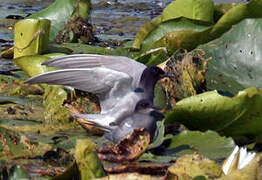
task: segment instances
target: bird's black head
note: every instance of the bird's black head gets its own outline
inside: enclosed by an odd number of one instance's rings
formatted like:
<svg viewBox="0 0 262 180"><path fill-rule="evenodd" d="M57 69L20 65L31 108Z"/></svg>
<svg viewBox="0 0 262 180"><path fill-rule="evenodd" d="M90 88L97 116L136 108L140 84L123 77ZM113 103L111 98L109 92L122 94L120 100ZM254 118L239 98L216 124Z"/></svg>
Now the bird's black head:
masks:
<svg viewBox="0 0 262 180"><path fill-rule="evenodd" d="M156 66L150 66L146 68L143 73L142 76L145 75L147 78L148 76L157 80L161 79L161 78L165 77L166 73L160 68Z"/></svg>
<svg viewBox="0 0 262 180"><path fill-rule="evenodd" d="M166 73L160 68L156 66L150 66L146 68L143 72L141 76L140 82L142 83L146 81L150 81L154 83L153 84L157 82L159 80L165 77L167 77L171 78L175 76Z"/></svg>

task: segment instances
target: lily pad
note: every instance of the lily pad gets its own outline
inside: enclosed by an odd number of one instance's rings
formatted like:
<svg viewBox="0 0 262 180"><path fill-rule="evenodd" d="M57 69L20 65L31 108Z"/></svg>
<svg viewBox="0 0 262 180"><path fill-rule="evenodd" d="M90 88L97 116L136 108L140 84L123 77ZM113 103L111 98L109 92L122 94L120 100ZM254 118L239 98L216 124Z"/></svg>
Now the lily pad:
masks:
<svg viewBox="0 0 262 180"><path fill-rule="evenodd" d="M23 71L27 73L30 77L33 76L47 72L51 70L52 70L52 68L45 66L40 65L44 62L49 60L50 58L51 57L40 55L33 55L31 56L27 56L21 57L14 59L14 61Z"/></svg>
<svg viewBox="0 0 262 180"><path fill-rule="evenodd" d="M262 1L258 0L252 0L248 3L245 3L239 4L233 7L226 12L218 21L213 28L210 34L211 37L216 38L223 34L225 32L229 30L232 26L233 25L238 23L242 20L246 18L261 18L262 16L262 11L260 10L262 7Z"/></svg>
<svg viewBox="0 0 262 180"><path fill-rule="evenodd" d="M40 19L42 20L36 19L26 19L20 21L15 24L14 39L14 58L16 58L22 56L39 54L43 53L46 49L48 45L49 32L50 28L50 21L46 19Z"/></svg>
<svg viewBox="0 0 262 180"><path fill-rule="evenodd" d="M201 23L201 21L192 20L185 18L181 18L177 19L171 20L164 22L162 22L156 29L152 30L148 36L143 40L142 46L147 49L159 47L167 47L168 50L172 52L176 49L183 48L190 50L194 48L197 45L208 41L207 37L212 26Z"/></svg>
<svg viewBox="0 0 262 180"><path fill-rule="evenodd" d="M0 157L2 159L10 159L22 157L26 158L27 157L31 157L32 155L36 156L38 155L42 155L48 150L52 147L51 146L47 144L41 143L34 143L32 142L24 136L19 134L19 133L0 127L0 150L1 148Z"/></svg>
<svg viewBox="0 0 262 180"><path fill-rule="evenodd" d="M165 155L166 154L173 154L177 157L179 157L185 154L191 154L195 152L199 154L203 155L211 159L217 160L220 159L227 157L231 153L235 146L235 144L232 138L228 138L219 136L216 132L212 131L201 132L197 131L183 131L178 135L174 136L171 138L171 142L167 148Z"/></svg>
<svg viewBox="0 0 262 180"><path fill-rule="evenodd" d="M140 49L142 44L145 46L151 43L151 44L155 43L156 38L159 39L163 38L167 33L176 32L180 34L178 37L171 35L177 38L172 38L174 39L178 38L177 42L183 49L183 39L189 34L186 34L187 31L198 32L205 31L202 29L206 29L210 27L209 25L213 22L213 10L214 12L213 2L210 0L199 1L187 0L186 1L182 0L177 0L168 5L164 10L161 16L160 16L155 19L150 23L148 23L141 27L136 36L136 38L133 44L133 48ZM155 41L151 41L147 43L143 43L147 39L151 39ZM185 31L186 36L183 36ZM194 48L193 45L189 48Z"/></svg>
<svg viewBox="0 0 262 180"><path fill-rule="evenodd" d="M240 138L245 137L246 139L253 140L257 137L261 136L262 132L262 111L261 113L262 105L262 90L254 88L249 88L239 92L236 96L232 97L227 96L219 94L217 91L212 91L201 94L184 99L178 102L177 105L172 112L168 114L166 118L166 122L180 122L190 129L199 130L205 131L209 129L214 130L222 134L228 136L232 136L236 140L240 140ZM244 143L244 140L241 140L241 143Z"/></svg>
<svg viewBox="0 0 262 180"><path fill-rule="evenodd" d="M214 5L212 0L177 0L172 2L164 9L164 10L162 14L162 21L166 21L168 20L177 18L181 17L185 17L191 19L203 21L212 23L213 21L213 17Z"/></svg>
<svg viewBox="0 0 262 180"><path fill-rule="evenodd" d="M97 178L101 177L105 175L101 162L98 157L96 153L95 145L91 140L87 139L83 140L81 140L77 141L75 153L75 157L77 165L81 175L81 179L84 180L86 179Z"/></svg>
<svg viewBox="0 0 262 180"><path fill-rule="evenodd" d="M223 174L222 170L218 164L214 161L210 160L207 158L196 153L195 154L189 155L185 155L179 158L173 165L168 168L169 176L180 179L193 179L194 177L203 176L207 178L208 179L213 179L219 177Z"/></svg>
<svg viewBox="0 0 262 180"><path fill-rule="evenodd" d="M49 40L53 41L59 33L59 31L63 30L66 26L67 23L69 19L75 17L75 16L79 16L83 18L87 18L89 12L90 0L79 0L81 1L75 0L56 0L55 2L48 7L42 10L37 13L31 15L27 18L43 19L47 19L51 21L51 26Z"/></svg>
<svg viewBox="0 0 262 180"><path fill-rule="evenodd" d="M246 19L241 22L233 27L230 31L226 33L220 38L216 40L210 42L204 45L199 46L198 48L203 50L206 54L204 56L206 59L211 57L212 59L208 61L208 70L206 74L207 88L212 89L216 89L230 92L230 93L234 94L241 90L245 88L251 87L255 87L262 88L262 69L260 68L262 65L262 55L261 51L262 43L262 39L261 35L262 31L262 19Z"/></svg>

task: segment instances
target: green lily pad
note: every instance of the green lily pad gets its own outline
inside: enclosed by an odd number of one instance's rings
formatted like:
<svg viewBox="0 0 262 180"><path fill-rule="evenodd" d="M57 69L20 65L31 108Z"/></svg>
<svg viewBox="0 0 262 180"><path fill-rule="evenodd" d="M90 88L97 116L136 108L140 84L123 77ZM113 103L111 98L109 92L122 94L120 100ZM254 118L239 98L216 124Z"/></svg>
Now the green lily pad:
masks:
<svg viewBox="0 0 262 180"><path fill-rule="evenodd" d="M44 73L54 69L55 68L46 67L48 66L43 66L41 65L42 63L51 59L50 57L42 55L34 55L30 56L25 56L14 59L14 62L25 72L31 77L36 75Z"/></svg>
<svg viewBox="0 0 262 180"><path fill-rule="evenodd" d="M233 25L238 23L242 20L246 18L261 18L262 16L262 10L261 12L262 5L262 1L258 0L252 0L248 3L245 3L239 4L233 7L226 12L218 21L214 26L210 34L211 37L216 38L220 36L225 32L229 30L232 26Z"/></svg>
<svg viewBox="0 0 262 180"><path fill-rule="evenodd" d="M214 5L212 0L177 0L172 2L163 10L162 17L162 21L166 21L172 19L178 18L181 17L185 17L190 19L213 23L213 17Z"/></svg>
<svg viewBox="0 0 262 180"><path fill-rule="evenodd" d="M142 52L152 49L160 47L166 47L170 54L177 49L182 48L190 50L194 48L198 45L204 43L208 41L208 35L212 27L212 26L196 20L191 20L183 17L181 18L171 20L155 25L153 20L152 24L147 24L138 31L136 40L134 42L133 47L136 48L142 46ZM146 31L148 35L141 35L141 33L145 33ZM153 27L148 29L148 26L155 26ZM150 29L150 32L147 31Z"/></svg>
<svg viewBox="0 0 262 180"><path fill-rule="evenodd" d="M262 39L261 35L262 31L262 19L246 19L241 22L233 27L230 31L226 33L220 38L216 40L210 42L204 45L199 46L198 48L206 52L205 59L211 57L212 59L208 61L208 70L205 76L207 83L207 89L216 89L230 92L230 93L234 94L241 90L245 88L251 87L255 87L262 88L262 72L261 68L262 62L262 55L260 51L262 44Z"/></svg>
<svg viewBox="0 0 262 180"><path fill-rule="evenodd" d="M150 46L154 48L159 47L167 47L169 51L170 50L172 49L170 46L174 45L176 49L180 48L191 49L195 47L195 41L201 41L196 44L199 44L207 41L206 36L212 26L201 23L201 21L193 20L191 20L187 18L177 18L179 19L175 19L163 22L159 24L157 28L151 31L148 35L143 41L142 46L147 46L151 44L155 44ZM204 34L205 36L204 40L201 40L201 38L195 38L194 41L191 39L191 42L186 42L190 40L186 38L194 38L194 34L200 35ZM166 42L161 42L164 40L169 40ZM150 47L146 47L147 50ZM171 42L173 41L171 40L175 41L177 42ZM189 43L194 43L192 44Z"/></svg>
<svg viewBox="0 0 262 180"><path fill-rule="evenodd" d="M175 26L174 31L185 31L189 29L193 31L198 31L199 27L197 27L197 23L193 23L183 22L185 18L188 21L192 20L192 22L199 22L211 24L213 21L213 10L214 12L213 2L210 0L199 1L187 0L186 1L182 0L178 0L169 4L164 10L162 14L151 22L146 24L141 27L136 36L136 38L133 44L133 48L140 49L142 44L143 44L145 39L149 36L159 39L163 38L168 32L170 33ZM210 26L203 24L204 27L202 29ZM182 37L178 37L180 42ZM150 41L151 45L155 42ZM160 30L156 30L160 27ZM182 19L180 23L180 19ZM186 27L186 29L183 28ZM144 48L146 47L141 47Z"/></svg>
<svg viewBox="0 0 262 180"><path fill-rule="evenodd" d="M191 154L195 152L196 152L209 158L212 159L216 160L226 158L231 153L235 146L235 144L232 138L228 138L219 136L219 134L213 131L200 132L198 131L189 131L187 130L182 132L178 135L174 136L171 138L171 142L167 148L166 153L170 154L174 154L177 158L185 154Z"/></svg>
<svg viewBox="0 0 262 180"><path fill-rule="evenodd" d="M48 45L49 32L50 28L50 21L46 19L25 19L20 21L19 21L15 24L14 39L14 58L20 57L22 56L39 54L43 53L46 49Z"/></svg>
<svg viewBox="0 0 262 180"><path fill-rule="evenodd" d="M31 15L27 18L43 19L47 19L51 21L51 26L49 40L53 41L59 33L59 31L63 30L68 22L69 19L74 17L79 16L85 19L86 18L88 17L90 2L90 0L79 0L81 1L75 0L56 0L55 2L48 7L42 10L37 13Z"/></svg>
<svg viewBox="0 0 262 180"><path fill-rule="evenodd" d="M39 155L43 155L46 151L50 149L51 147L50 145L42 143L34 143L32 142L24 136L19 134L19 133L6 129L7 128L0 127L0 141L1 139L0 146L0 158L3 159L9 159L21 157L25 157L23 158L29 157L33 155L35 156Z"/></svg>
<svg viewBox="0 0 262 180"><path fill-rule="evenodd" d="M95 144L89 139L82 139L77 141L75 151L75 162L63 173L55 177L54 180L67 179L73 179L77 177L82 180L87 180L95 178L99 178L106 175L105 174L104 169L103 170L102 164L96 153L96 151Z"/></svg>
<svg viewBox="0 0 262 180"><path fill-rule="evenodd" d="M177 105L172 112L168 114L166 118L166 122L174 122L174 121L183 123L187 128L191 129L204 131L209 129L214 130L224 135L228 136L232 136L235 140L239 140L244 137L246 139L253 140L258 137L262 135L262 90L254 88L249 88L239 92L236 96L232 97L227 96L219 94L217 91L212 91L201 94L184 99L178 102ZM246 143L243 139L239 142Z"/></svg>

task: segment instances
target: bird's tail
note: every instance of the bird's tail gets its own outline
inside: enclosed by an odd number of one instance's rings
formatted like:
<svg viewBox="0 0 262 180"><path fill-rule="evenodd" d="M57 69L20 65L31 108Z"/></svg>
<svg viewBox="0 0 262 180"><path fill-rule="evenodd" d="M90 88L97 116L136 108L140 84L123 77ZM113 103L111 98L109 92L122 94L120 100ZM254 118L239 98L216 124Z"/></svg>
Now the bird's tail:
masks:
<svg viewBox="0 0 262 180"><path fill-rule="evenodd" d="M73 116L73 117L78 118L84 119L86 122L88 124L98 128L104 131L109 132L113 130L113 128L108 125L112 122L110 121L108 121L108 119L106 115L100 114L76 114L74 115Z"/></svg>

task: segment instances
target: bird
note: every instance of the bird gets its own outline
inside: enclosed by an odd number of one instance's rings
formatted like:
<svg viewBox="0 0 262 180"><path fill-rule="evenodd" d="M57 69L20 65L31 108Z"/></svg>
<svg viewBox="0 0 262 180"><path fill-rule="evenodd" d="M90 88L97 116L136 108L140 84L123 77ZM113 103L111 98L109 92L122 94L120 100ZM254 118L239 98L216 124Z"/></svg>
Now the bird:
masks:
<svg viewBox="0 0 262 180"><path fill-rule="evenodd" d="M128 116L118 125L114 125L104 126L98 122L99 123L89 123L91 124L95 127L96 127L105 131L105 138L111 141L116 144L118 143L128 135L132 133L135 129L139 128L143 128L147 131L149 132L151 142L157 135L157 126L156 124L158 120L162 120L164 116L160 113L156 116L155 113L156 113L158 108L153 106L151 101L147 99L141 99L136 104L134 112ZM76 117L78 117L77 114Z"/></svg>
<svg viewBox="0 0 262 180"><path fill-rule="evenodd" d="M166 73L160 68L156 66L152 66L146 67L145 65L127 57L119 56L100 55L92 54L75 54L73 55L60 56L44 63L41 65L46 65L52 67L60 68L60 70L53 71L41 74L28 79L25 83L33 84L37 83L41 83L70 86L76 89L96 94L98 96L101 108L100 114L78 114L78 117L96 123L98 122L104 126L108 126L111 124L119 124L126 117L134 112L137 102L142 99L147 99L152 102L154 98L154 88L157 81L165 77L174 77L171 75Z"/></svg>

